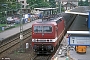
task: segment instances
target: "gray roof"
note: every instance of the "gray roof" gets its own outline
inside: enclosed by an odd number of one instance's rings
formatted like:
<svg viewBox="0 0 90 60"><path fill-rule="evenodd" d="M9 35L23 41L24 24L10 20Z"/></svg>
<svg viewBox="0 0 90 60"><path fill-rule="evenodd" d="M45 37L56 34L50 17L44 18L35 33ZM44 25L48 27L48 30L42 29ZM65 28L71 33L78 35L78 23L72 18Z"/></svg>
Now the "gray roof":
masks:
<svg viewBox="0 0 90 60"><path fill-rule="evenodd" d="M75 7L75 8L70 10L66 10L65 13L74 14L82 15L88 17L90 11L90 7L88 6L77 6L79 7Z"/></svg>
<svg viewBox="0 0 90 60"><path fill-rule="evenodd" d="M64 6L69 6L69 5L74 7L78 6L72 3L67 3L62 6L66 7Z"/></svg>
<svg viewBox="0 0 90 60"><path fill-rule="evenodd" d="M72 10L69 11L73 12L77 12L86 13L89 11L90 11L90 7L88 6L78 6L78 7Z"/></svg>

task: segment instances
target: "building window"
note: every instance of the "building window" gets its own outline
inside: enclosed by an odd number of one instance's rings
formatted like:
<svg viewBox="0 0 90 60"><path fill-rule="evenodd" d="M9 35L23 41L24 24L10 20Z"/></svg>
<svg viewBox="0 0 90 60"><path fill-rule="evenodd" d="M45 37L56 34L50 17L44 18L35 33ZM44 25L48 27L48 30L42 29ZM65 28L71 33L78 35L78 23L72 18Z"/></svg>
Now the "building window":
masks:
<svg viewBox="0 0 90 60"><path fill-rule="evenodd" d="M24 5L22 5L22 8L24 8Z"/></svg>
<svg viewBox="0 0 90 60"><path fill-rule="evenodd" d="M20 1L23 3L24 3L24 1Z"/></svg>

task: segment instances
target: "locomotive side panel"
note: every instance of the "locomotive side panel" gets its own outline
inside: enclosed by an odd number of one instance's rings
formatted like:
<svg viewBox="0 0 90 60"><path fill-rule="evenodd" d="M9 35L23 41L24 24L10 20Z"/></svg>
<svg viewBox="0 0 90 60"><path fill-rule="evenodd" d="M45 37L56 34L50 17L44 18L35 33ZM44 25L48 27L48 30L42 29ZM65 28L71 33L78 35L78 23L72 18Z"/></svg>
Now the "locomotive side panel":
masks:
<svg viewBox="0 0 90 60"><path fill-rule="evenodd" d="M57 34L56 38L57 36L57 39L54 44L54 48L55 47L59 44L60 44L61 38L63 37L64 33L64 27L65 29L64 24L64 20L62 20L60 19L57 23L57 27L58 27L55 34Z"/></svg>
<svg viewBox="0 0 90 60"><path fill-rule="evenodd" d="M58 33L58 38L64 29L64 20L60 20L62 21L57 24L58 30L57 35Z"/></svg>

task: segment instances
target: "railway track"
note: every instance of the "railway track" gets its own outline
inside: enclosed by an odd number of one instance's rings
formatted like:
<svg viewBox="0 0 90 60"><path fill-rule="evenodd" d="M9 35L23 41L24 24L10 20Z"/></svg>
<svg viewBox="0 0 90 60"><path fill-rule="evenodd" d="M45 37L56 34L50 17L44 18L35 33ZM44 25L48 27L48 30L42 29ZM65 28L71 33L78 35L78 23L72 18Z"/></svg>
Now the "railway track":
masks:
<svg viewBox="0 0 90 60"><path fill-rule="evenodd" d="M15 50L15 48L19 48L20 47L20 44L25 42L26 41L31 38L31 29L32 28L28 29L24 31L23 30L23 34L24 38L23 36L23 41L20 41L20 37L19 39L20 34L19 33L13 36L8 38L10 40L3 42L0 46L0 58L4 57L2 56L6 56L6 55L14 50ZM16 45L19 45L19 46L16 46L14 49L15 44ZM9 49L13 48L12 49L12 50Z"/></svg>
<svg viewBox="0 0 90 60"><path fill-rule="evenodd" d="M35 60L50 60L51 56L52 55L41 55L43 56L39 55L41 56L37 55L32 59Z"/></svg>

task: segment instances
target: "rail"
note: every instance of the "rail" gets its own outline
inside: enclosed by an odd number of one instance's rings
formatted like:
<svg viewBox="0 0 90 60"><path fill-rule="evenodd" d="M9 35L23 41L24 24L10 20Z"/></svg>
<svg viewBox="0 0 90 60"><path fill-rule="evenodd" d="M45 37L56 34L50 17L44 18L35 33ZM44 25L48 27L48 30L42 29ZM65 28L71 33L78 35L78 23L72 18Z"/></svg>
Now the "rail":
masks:
<svg viewBox="0 0 90 60"><path fill-rule="evenodd" d="M4 56L5 54L6 56L6 52L4 55L4 51L5 52L11 48L11 47L15 46L15 45L20 43L21 42L19 37L19 33L10 38L10 37L8 38L12 40L10 40L2 43L4 44L0 45L0 58ZM29 37L31 37L31 28L26 30L25 30L23 34L24 38L23 40L25 40ZM23 41L22 40L22 42L23 42Z"/></svg>

